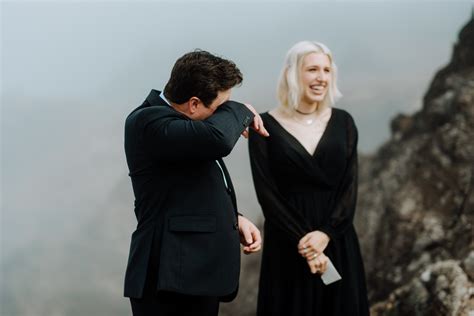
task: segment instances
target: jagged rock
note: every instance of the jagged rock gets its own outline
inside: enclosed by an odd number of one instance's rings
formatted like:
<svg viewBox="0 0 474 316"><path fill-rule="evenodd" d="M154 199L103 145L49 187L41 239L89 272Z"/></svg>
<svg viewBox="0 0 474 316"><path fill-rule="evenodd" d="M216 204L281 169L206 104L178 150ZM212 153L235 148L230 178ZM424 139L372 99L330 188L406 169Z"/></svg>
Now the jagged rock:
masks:
<svg viewBox="0 0 474 316"><path fill-rule="evenodd" d="M429 265L419 276L414 278L407 284L393 291L387 300L373 305L371 309L371 314L375 316L382 315L398 316L407 315L417 315L450 316L461 315L472 316L467 313L474 310L474 288L472 283L457 262L453 260L448 260Z"/></svg>
<svg viewBox="0 0 474 316"><path fill-rule="evenodd" d="M474 250L472 250L464 260L463 263L463 267L467 274L470 278L472 280L474 280Z"/></svg>
<svg viewBox="0 0 474 316"><path fill-rule="evenodd" d="M413 120L412 117L404 114L399 114L394 118L391 123L391 129L393 137L398 140L401 138L401 135L405 134L411 129L413 124Z"/></svg>
<svg viewBox="0 0 474 316"><path fill-rule="evenodd" d="M474 244L473 240L474 202L474 18L462 30L454 49L452 61L436 75L425 96L422 109L413 115L398 115L392 122L392 139L386 143L373 156L361 158L358 210L356 221L366 265L370 301L377 302L372 308L373 315L474 315L474 291L472 283L474 271Z"/></svg>

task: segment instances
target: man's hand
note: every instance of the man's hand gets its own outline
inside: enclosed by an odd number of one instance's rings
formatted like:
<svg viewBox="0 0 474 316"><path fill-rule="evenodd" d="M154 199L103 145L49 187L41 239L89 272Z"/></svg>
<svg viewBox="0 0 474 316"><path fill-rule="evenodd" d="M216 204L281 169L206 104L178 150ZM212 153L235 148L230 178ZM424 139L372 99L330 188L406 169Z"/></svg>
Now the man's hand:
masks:
<svg viewBox="0 0 474 316"><path fill-rule="evenodd" d="M256 226L249 220L239 214L238 219L239 230L241 243L243 246L243 250L245 254L248 254L257 252L261 249L261 245L262 241L260 232Z"/></svg>
<svg viewBox="0 0 474 316"><path fill-rule="evenodd" d="M320 231L314 231L305 235L299 242L298 247L298 251L304 258L308 259L315 258L316 255L320 255L324 251L328 244L330 239L326 234Z"/></svg>
<svg viewBox="0 0 474 316"><path fill-rule="evenodd" d="M323 274L327 269L328 261L328 257L326 257L324 253L320 253L319 255L316 255L311 258L307 259L307 262L312 274L318 273Z"/></svg>
<svg viewBox="0 0 474 316"><path fill-rule="evenodd" d="M265 129L262 118L260 116L256 110L249 104L245 104L245 105L255 116L252 124L250 125L256 132L265 137L268 137L269 135L268 131ZM242 136L246 138L248 138L249 133L248 129L246 129L242 132Z"/></svg>

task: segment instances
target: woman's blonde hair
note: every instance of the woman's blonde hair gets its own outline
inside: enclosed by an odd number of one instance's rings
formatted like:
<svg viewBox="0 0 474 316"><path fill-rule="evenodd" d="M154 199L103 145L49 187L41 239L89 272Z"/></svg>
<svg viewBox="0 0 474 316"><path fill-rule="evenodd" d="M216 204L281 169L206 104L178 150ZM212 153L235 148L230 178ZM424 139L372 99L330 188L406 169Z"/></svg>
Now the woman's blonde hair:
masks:
<svg viewBox="0 0 474 316"><path fill-rule="evenodd" d="M322 53L328 56L331 64L331 79L327 94L321 104L323 107L333 105L342 95L337 86L337 67L333 59L331 51L322 43L310 41L301 41L291 47L286 56L284 65L280 75L277 90L277 94L281 105L288 108L297 108L301 99L303 91L300 82L300 74L304 57L311 53Z"/></svg>

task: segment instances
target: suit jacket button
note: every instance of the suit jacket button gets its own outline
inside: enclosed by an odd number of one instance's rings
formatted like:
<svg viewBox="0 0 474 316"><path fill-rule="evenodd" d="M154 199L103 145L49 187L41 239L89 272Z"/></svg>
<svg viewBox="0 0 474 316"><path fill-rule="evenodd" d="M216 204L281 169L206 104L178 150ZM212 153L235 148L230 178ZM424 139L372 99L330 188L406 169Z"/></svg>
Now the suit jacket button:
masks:
<svg viewBox="0 0 474 316"><path fill-rule="evenodd" d="M234 228L233 226L234 230L238 230L239 228L238 223L234 223Z"/></svg>

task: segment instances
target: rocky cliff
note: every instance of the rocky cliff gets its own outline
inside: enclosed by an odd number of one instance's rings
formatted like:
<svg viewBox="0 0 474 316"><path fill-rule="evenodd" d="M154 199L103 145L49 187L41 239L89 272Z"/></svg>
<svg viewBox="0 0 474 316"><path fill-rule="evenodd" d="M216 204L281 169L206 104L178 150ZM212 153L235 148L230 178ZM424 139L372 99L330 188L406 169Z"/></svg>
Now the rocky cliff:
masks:
<svg viewBox="0 0 474 316"><path fill-rule="evenodd" d="M358 207L358 215L356 220L366 265L370 300L377 303L372 306L373 315L467 315L474 312L474 246L473 242L474 204L474 18L460 32L458 41L455 45L451 62L436 74L424 98L422 109L413 115L399 115L391 122L392 138L378 150L374 156L362 159Z"/></svg>

